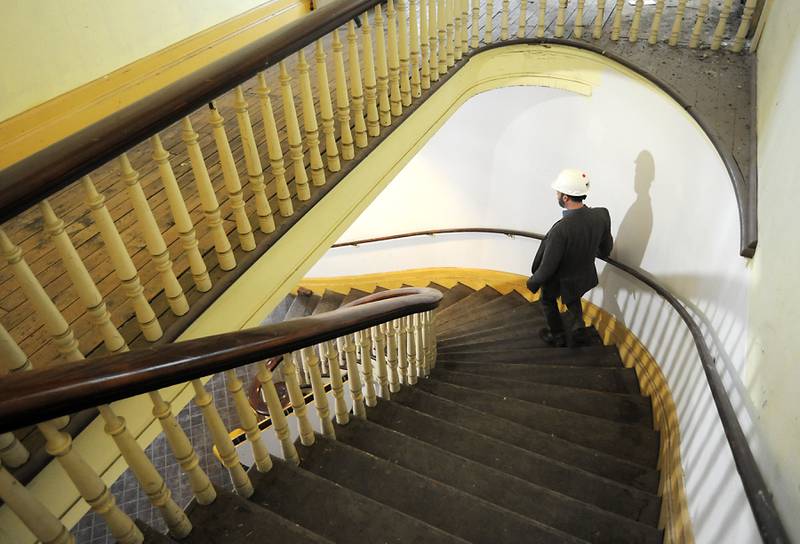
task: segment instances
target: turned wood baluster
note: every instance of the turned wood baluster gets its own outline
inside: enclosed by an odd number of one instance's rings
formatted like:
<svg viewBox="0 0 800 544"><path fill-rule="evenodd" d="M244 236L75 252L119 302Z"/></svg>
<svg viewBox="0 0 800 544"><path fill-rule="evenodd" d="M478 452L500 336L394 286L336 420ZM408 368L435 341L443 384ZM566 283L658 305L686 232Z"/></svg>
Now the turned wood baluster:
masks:
<svg viewBox="0 0 800 544"><path fill-rule="evenodd" d="M364 114L364 97L361 73L361 66L356 35L356 29L355 24L352 20L348 22L347 41L348 39L348 56L350 72L351 108L351 112L354 119L355 133L355 143L357 147L362 148L366 147L368 143L367 131Z"/></svg>
<svg viewBox="0 0 800 544"><path fill-rule="evenodd" d="M286 170L283 152L274 115L270 93L270 89L267 85L264 73L260 72L257 77L257 87L256 92L259 97L263 128L269 157L271 171L274 177L279 211L282 217L290 217L293 213L293 206L285 175Z"/></svg>
<svg viewBox="0 0 800 544"><path fill-rule="evenodd" d="M391 107L389 97L389 77L388 64L386 50L386 44L384 38L384 20L381 5L379 4L375 6L376 49L377 87L379 106L380 123L384 126L389 126L391 123Z"/></svg>
<svg viewBox="0 0 800 544"><path fill-rule="evenodd" d="M644 5L644 0L637 0L635 8L633 20L630 28L629 33L628 39L630 42L634 42L638 41L638 38L641 22L642 13Z"/></svg>
<svg viewBox="0 0 800 544"><path fill-rule="evenodd" d="M420 83L421 90L426 90L430 88L431 80L431 67L430 63L431 51L431 41L429 26L429 21L428 0L419 0L419 5L420 25L419 29L420 39L420 72L421 76ZM431 3L436 0L430 0Z"/></svg>
<svg viewBox="0 0 800 544"><path fill-rule="evenodd" d="M398 31L397 37L399 48L398 52L399 60L399 78L401 101L403 107L411 106L411 95L410 50L408 26L409 22L406 0L398 0L397 7ZM414 26L416 21L411 21Z"/></svg>
<svg viewBox="0 0 800 544"><path fill-rule="evenodd" d="M248 441L251 445L257 469L260 472L268 472L272 467L272 461L270 457L269 451L262 437L256 416L244 390L242 382L233 369L225 371L225 377L227 388L234 401L234 406L242 428L245 432Z"/></svg>
<svg viewBox="0 0 800 544"><path fill-rule="evenodd" d="M369 19L369 13L365 13L362 20L362 45L364 65L364 86L367 132L369 136L374 137L380 135L380 128L377 99L377 85L376 72L373 49L372 30ZM382 42L382 34L378 34L377 38L379 42Z"/></svg>
<svg viewBox="0 0 800 544"><path fill-rule="evenodd" d="M429 369L435 368L436 363L437 345L435 332L433 322L433 315L431 311L427 311L425 315L426 335L425 333L426 359Z"/></svg>
<svg viewBox="0 0 800 544"><path fill-rule="evenodd" d="M493 42L493 35L494 29L493 25L494 7L494 0L486 0L486 17L484 31L484 42L488 44Z"/></svg>
<svg viewBox="0 0 800 544"><path fill-rule="evenodd" d="M279 66L279 76L284 112L289 150L289 156L294 168L295 187L299 201L308 201L311 196L304 160L302 141L291 82L291 78L285 61L280 61Z"/></svg>
<svg viewBox="0 0 800 544"><path fill-rule="evenodd" d="M325 138L325 145L328 171L337 172L341 169L338 146L336 140L334 114L327 70L326 57L322 41L320 38L315 44L315 55L317 82L320 104L320 116L323 134Z"/></svg>
<svg viewBox="0 0 800 544"><path fill-rule="evenodd" d="M429 40L430 44L429 55L430 77L432 82L438 81L439 77L438 61L439 57L439 48L444 45L439 43L438 34L439 25L438 20L438 10L437 5L440 0L428 0L428 12Z"/></svg>
<svg viewBox="0 0 800 544"><path fill-rule="evenodd" d="M404 323L405 331L406 353L408 361L407 368L407 383L413 385L417 383L419 367L415 358L415 352L416 354L414 335L415 335L414 326L412 320L412 316L407 316L402 319Z"/></svg>
<svg viewBox="0 0 800 544"><path fill-rule="evenodd" d="M171 535L179 539L188 535L192 531L192 526L185 513L175 502L171 497L171 492L158 472L142 448L133 437L127 428L125 419L117 415L109 405L100 405L98 409L105 423L105 432L111 436L129 467L152 504L157 507L168 528Z"/></svg>
<svg viewBox="0 0 800 544"><path fill-rule="evenodd" d="M417 377L423 377L429 375L429 370L426 357L424 342L424 329L423 314L414 314L412 317L414 336L414 354Z"/></svg>
<svg viewBox="0 0 800 544"><path fill-rule="evenodd" d="M374 407L376 404L376 397L372 363L372 344L369 332L368 330L363 330L355 333L355 338L358 351L358 357L361 364L360 369L362 381L365 386L365 402L367 407Z"/></svg>
<svg viewBox="0 0 800 544"><path fill-rule="evenodd" d="M454 23L454 62L462 59L464 55L462 38L463 28L463 24L461 4L461 0L451 0L452 4Z"/></svg>
<svg viewBox="0 0 800 544"><path fill-rule="evenodd" d="M203 292L209 291L212 285L202 256L199 251L195 230L169 160L169 154L163 147L160 138L157 134L151 137L152 158L158 165L161 180L164 187L173 219L190 266L191 274L198 291Z"/></svg>
<svg viewBox="0 0 800 544"><path fill-rule="evenodd" d="M407 368L408 364L406 337L407 330L404 318L393 320L392 324L394 331L397 350L397 359L398 379L401 384L408 384Z"/></svg>
<svg viewBox="0 0 800 544"><path fill-rule="evenodd" d="M244 251L252 251L256 245L252 227L248 217L243 196L243 190L225 128L224 119L213 101L209 105L209 122L215 142L226 188L229 198L229 203L235 220L240 246Z"/></svg>
<svg viewBox="0 0 800 544"><path fill-rule="evenodd" d="M347 371L349 387L353 408L353 414L357 417L364 419L366 416L366 412L362 387L357 361L355 341L352 334L337 339L337 343L340 354L344 353Z"/></svg>
<svg viewBox="0 0 800 544"><path fill-rule="evenodd" d="M555 34L554 32L555 37L560 38L564 36L565 31L566 15L566 11L568 0L557 0L559 1L556 20Z"/></svg>
<svg viewBox="0 0 800 544"><path fill-rule="evenodd" d="M247 173L250 187L254 195L260 232L267 234L275 231L275 222L266 192L263 170L248 111L248 104L245 99L243 89L240 84L234 90L234 107L241 139Z"/></svg>
<svg viewBox="0 0 800 544"><path fill-rule="evenodd" d="M319 365L319 360L316 351L313 347L308 347L301 350L301 355L305 365L309 372L316 410L321 421L322 434L329 438L335 438L335 431L331 420L327 393L322 378Z"/></svg>
<svg viewBox="0 0 800 544"><path fill-rule="evenodd" d="M545 31L545 22L547 6L547 0L539 0L539 9L538 16L536 33L536 37L540 38L544 37Z"/></svg>
<svg viewBox="0 0 800 544"><path fill-rule="evenodd" d="M33 308L38 317L44 324L62 357L67 361L75 361L84 359L71 328L34 275L25 260L19 247L12 243L4 231L0 228L0 249L26 298ZM67 424L68 418L59 419L60 428Z"/></svg>
<svg viewBox="0 0 800 544"><path fill-rule="evenodd" d="M304 396L299 386L297 375L297 366L295 363L294 354L290 353L283 356L284 381L293 409L294 414L297 421L300 439L302 444L306 446L310 446L314 444L315 440L314 434L309 420Z"/></svg>
<svg viewBox="0 0 800 544"><path fill-rule="evenodd" d="M350 101L348 89L346 72L343 53L343 45L340 39L338 30L333 30L332 46L335 69L335 79L337 114L337 119L339 122L340 134L340 138L342 149L342 159L351 161L354 157L354 144L350 124L351 115L350 112Z"/></svg>
<svg viewBox="0 0 800 544"><path fill-rule="evenodd" d="M30 456L29 452L25 446L20 442L12 432L8 432L0 434L0 462L11 468L16 468L21 466L27 462Z"/></svg>
<svg viewBox="0 0 800 544"><path fill-rule="evenodd" d="M390 394L400 391L401 387L401 381L399 377L397 355L398 357L398 347L394 331L393 322L380 325L382 333L386 338L386 360L388 368L388 381Z"/></svg>
<svg viewBox="0 0 800 544"><path fill-rule="evenodd" d="M691 48L697 48L699 44L704 21L709 11L709 4L710 0L701 0L701 1L690 39L689 46Z"/></svg>
<svg viewBox="0 0 800 544"><path fill-rule="evenodd" d="M719 49L726 29L728 19L730 15L732 7L732 0L725 0L720 11L720 17L712 38L711 49L715 51Z"/></svg>
<svg viewBox="0 0 800 544"><path fill-rule="evenodd" d="M671 30L670 38L668 42L670 46L676 46L680 38L681 30L686 8L687 0L679 0L676 10L675 18Z"/></svg>
<svg viewBox="0 0 800 544"><path fill-rule="evenodd" d="M205 422L210 432L213 442L216 447L223 464L228 471L237 494L245 498L250 497L254 491L251 481L242 466L237 452L230 439L229 434L214 404L213 399L199 379L190 381L195 393L194 399L196 404L201 410Z"/></svg>
<svg viewBox="0 0 800 544"><path fill-rule="evenodd" d="M390 392L388 380L388 373L386 357L386 339L384 330L380 326L370 327L370 333L373 345L375 346L376 360L376 366L377 380L380 391L380 396L385 399L390 399Z"/></svg>
<svg viewBox="0 0 800 544"><path fill-rule="evenodd" d="M411 90L411 97L416 98L421 96L420 62L421 56L420 50L421 46L420 39L420 26L421 22L418 15L417 4L417 0L409 0L410 42L410 74L411 80L410 84Z"/></svg>
<svg viewBox="0 0 800 544"><path fill-rule="evenodd" d="M95 473L78 453L73 450L71 437L65 433L58 431L50 421L36 425L45 438L47 453L56 458L59 463L75 486L80 494L94 512L102 517L116 541L121 544L140 544L144 542L144 538L141 532L130 518L119 509L113 496L101 478Z"/></svg>
<svg viewBox="0 0 800 544"><path fill-rule="evenodd" d="M747 0L744 6L742 18L735 37L733 45L731 49L733 52L738 53L742 51L751 25L753 14L757 4L757 0Z"/></svg>
<svg viewBox="0 0 800 544"><path fill-rule="evenodd" d="M456 40L454 0L445 0L445 10L447 22L446 27L447 50L446 55L446 61L448 69L449 68L455 65L455 44Z"/></svg>
<svg viewBox="0 0 800 544"><path fill-rule="evenodd" d="M592 37L597 40L601 38L602 34L605 17L605 4L607 0L599 0L595 17Z"/></svg>
<svg viewBox="0 0 800 544"><path fill-rule="evenodd" d="M469 31L468 27L469 23L469 0L457 0L460 6L462 23L461 26L461 44L462 56L468 54L469 50Z"/></svg>
<svg viewBox="0 0 800 544"><path fill-rule="evenodd" d="M0 464L0 500L9 507L38 540L44 544L74 544L75 539L57 517L50 512L28 489L19 482ZM2 464L7 464L5 456ZM15 465L7 465L13 468Z"/></svg>
<svg viewBox="0 0 800 544"><path fill-rule="evenodd" d="M501 7L500 35L500 40L507 40L509 37L509 10L510 12L509 0L502 0Z"/></svg>
<svg viewBox="0 0 800 544"><path fill-rule="evenodd" d="M517 38L524 38L526 34L527 22L527 8L528 0L520 0L520 8L518 24Z"/></svg>
<svg viewBox="0 0 800 544"><path fill-rule="evenodd" d="M648 43L652 45L657 43L659 35L661 23L665 6L665 0L658 0L657 2L653 19L651 26L650 34L648 39Z"/></svg>
<svg viewBox="0 0 800 544"><path fill-rule="evenodd" d="M153 406L152 415L158 419L174 457L179 463L183 472L187 477L194 496L199 504L206 505L213 503L217 496L214 488L207 475L200 466L198 457L191 443L183 430L178 423L171 409L170 403L164 400L159 391L154 391L149 393Z"/></svg>
<svg viewBox="0 0 800 544"><path fill-rule="evenodd" d="M473 50L479 47L479 33L480 11L480 0L471 0L471 8L472 14L470 28L471 33L470 45Z"/></svg>
<svg viewBox="0 0 800 544"><path fill-rule="evenodd" d="M173 264L166 244L139 181L139 173L133 169L127 156L124 152L118 159L121 170L123 180L127 187L127 192L133 206L135 214L149 253L161 280L161 284L168 302L173 313L177 315L185 315L189 309L188 302L173 270Z"/></svg>
<svg viewBox="0 0 800 544"><path fill-rule="evenodd" d="M400 70L397 31L397 18L394 6L394 0L388 0L386 9L387 21L387 50L389 73L389 85L391 110L392 116L396 117L402 115L402 103L400 81Z"/></svg>
<svg viewBox="0 0 800 544"><path fill-rule="evenodd" d="M323 345L323 350L326 361L335 403L336 422L342 425L349 423L349 414L344 396L344 387L342 379L339 356L338 352L333 341L326 341Z"/></svg>
<svg viewBox="0 0 800 544"><path fill-rule="evenodd" d="M623 9L625 0L616 0L614 12L614 17L612 27L611 40L616 41L620 39L623 11Z"/></svg>
<svg viewBox="0 0 800 544"><path fill-rule="evenodd" d="M447 23L446 0L439 0L437 8L438 30L438 72L440 76L445 74L447 71L447 52L448 48L447 33Z"/></svg>
<svg viewBox="0 0 800 544"><path fill-rule="evenodd" d="M273 429L281 445L284 457L284 459L296 465L300 463L298 453L289 433L288 422L284 410L273 381L273 375L265 363L261 362L258 367L257 379L261 386L262 394L266 401Z"/></svg>
<svg viewBox="0 0 800 544"><path fill-rule="evenodd" d="M103 339L105 346L109 353L117 353L129 350L128 346L113 323L104 301L100 293L65 230L63 221L57 217L48 200L44 199L39 205L45 234L53 243L55 247L80 300L87 309L91 323Z"/></svg>
<svg viewBox="0 0 800 544"><path fill-rule="evenodd" d="M145 296L138 273L130 257L122 239L105 204L105 198L96 189L88 175L80 179L85 198L85 202L90 211L91 216L99 231L109 257L113 265L128 300L134 308L137 320L145 338L149 341L154 341L162 336L162 329L153 310Z"/></svg>
<svg viewBox="0 0 800 544"><path fill-rule="evenodd" d="M297 52L298 60L297 68L301 94L301 101L303 113L303 123L306 137L305 141L309 150L312 184L317 187L323 186L326 181L324 168L319 145L319 132L310 77L310 67L306 59L305 52L301 50Z"/></svg>
<svg viewBox="0 0 800 544"><path fill-rule="evenodd" d="M585 0L577 0L576 15L574 26L574 33L575 37L579 39L582 38L584 30L584 18Z"/></svg>

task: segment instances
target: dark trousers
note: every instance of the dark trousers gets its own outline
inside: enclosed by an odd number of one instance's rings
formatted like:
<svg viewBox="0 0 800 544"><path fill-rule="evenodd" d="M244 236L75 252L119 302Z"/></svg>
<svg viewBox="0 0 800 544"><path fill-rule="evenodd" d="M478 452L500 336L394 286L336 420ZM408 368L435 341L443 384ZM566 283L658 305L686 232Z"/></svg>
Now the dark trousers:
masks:
<svg viewBox="0 0 800 544"><path fill-rule="evenodd" d="M562 301L567 308L564 321L563 322L558 307L557 300L560 295L558 281L545 283L541 289L541 301L542 310L548 326L552 334L564 334L566 325L566 331L571 335L575 330L585 327L581 303L580 298L574 298L562 297Z"/></svg>

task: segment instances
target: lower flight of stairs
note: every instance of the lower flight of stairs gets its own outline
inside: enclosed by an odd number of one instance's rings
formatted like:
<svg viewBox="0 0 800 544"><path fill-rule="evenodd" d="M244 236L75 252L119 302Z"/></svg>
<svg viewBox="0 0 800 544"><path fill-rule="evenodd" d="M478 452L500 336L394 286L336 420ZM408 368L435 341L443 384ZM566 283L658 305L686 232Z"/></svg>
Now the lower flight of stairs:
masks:
<svg viewBox="0 0 800 544"><path fill-rule="evenodd" d="M312 447L298 446L302 463L297 467L275 458L273 469L266 473L250 472L256 491L248 500L223 491L211 506L190 505L188 514L195 526L186 543L315 542L427 542L660 543L663 535L657 527L660 509L658 460L659 436L653 429L650 400L641 395L634 371L623 367L615 347L603 347L596 337L593 345L575 349L546 347L536 333L543 323L539 307L516 293L503 295L488 286L476 291L460 284L450 289L430 284L445 294L434 320L438 337L438 359L431 375L368 408L366 420L352 417L347 425L335 425L336 441L318 435ZM347 296L331 292L293 296L280 306L272 320L290 319L330 310L369 293L352 289ZM173 542L167 537L148 531L148 542Z"/></svg>

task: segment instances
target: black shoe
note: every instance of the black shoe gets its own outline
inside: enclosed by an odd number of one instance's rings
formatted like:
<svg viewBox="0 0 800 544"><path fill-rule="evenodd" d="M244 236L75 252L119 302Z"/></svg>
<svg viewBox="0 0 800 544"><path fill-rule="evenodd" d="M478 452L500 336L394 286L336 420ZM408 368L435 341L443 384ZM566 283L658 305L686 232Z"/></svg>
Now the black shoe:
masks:
<svg viewBox="0 0 800 544"><path fill-rule="evenodd" d="M564 333L559 333L553 334L549 328L543 328L539 330L539 336L541 340L551 347L566 347L566 339Z"/></svg>

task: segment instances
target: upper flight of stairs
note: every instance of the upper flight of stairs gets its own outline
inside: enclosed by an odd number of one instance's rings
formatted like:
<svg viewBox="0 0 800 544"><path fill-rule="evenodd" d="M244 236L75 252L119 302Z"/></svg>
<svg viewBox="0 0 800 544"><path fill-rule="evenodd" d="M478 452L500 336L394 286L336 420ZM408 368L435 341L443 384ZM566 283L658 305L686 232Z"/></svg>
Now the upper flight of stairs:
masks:
<svg viewBox="0 0 800 544"><path fill-rule="evenodd" d="M438 362L429 376L368 408L366 421L352 416L348 425L335 425L336 441L318 435L312 447L297 445L301 459L299 468L277 459L268 473L250 472L256 492L249 500L223 491L211 506L190 505L189 512L195 530L181 542L237 544L263 537L273 542L426 542L661 543L663 534L657 527L660 511L658 459L659 435L653 430L650 400L641 395L634 371L623 367L615 347L596 345L577 349L554 349L543 345L536 332L544 324L538 307L514 292L505 296L489 287L475 291L459 283L451 290L431 283L445 294L434 321L438 338ZM322 295L289 296L273 315L272 320L289 319L331 310L368 293L352 289L346 296L328 290ZM150 532L149 542L171 542L170 538Z"/></svg>

